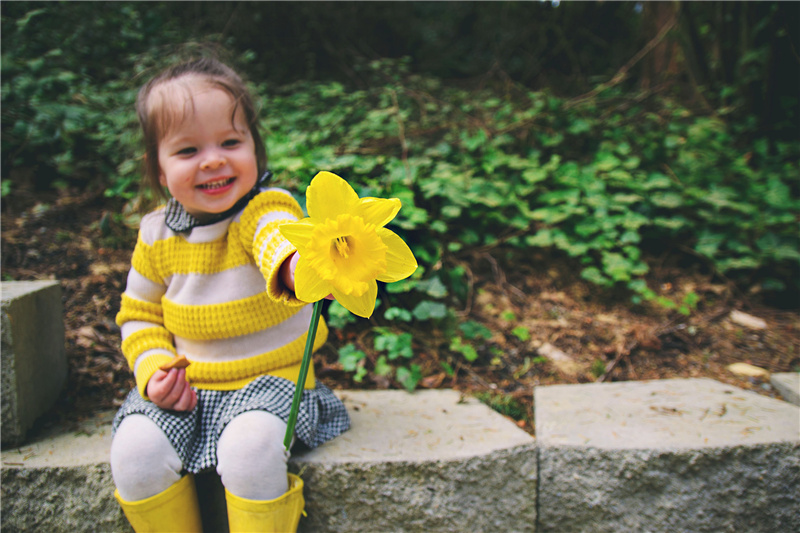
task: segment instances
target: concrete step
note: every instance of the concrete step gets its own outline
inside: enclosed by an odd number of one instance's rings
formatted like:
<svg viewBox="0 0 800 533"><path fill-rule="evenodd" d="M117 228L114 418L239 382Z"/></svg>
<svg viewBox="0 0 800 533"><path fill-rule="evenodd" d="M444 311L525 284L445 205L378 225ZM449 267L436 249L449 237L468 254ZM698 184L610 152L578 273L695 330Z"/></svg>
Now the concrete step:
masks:
<svg viewBox="0 0 800 533"><path fill-rule="evenodd" d="M406 392L400 391L338 391L352 416L352 428L342 436L314 450L292 456L290 468L304 477L307 518L301 519L301 532L459 531L535 531L536 457L534 439L514 424L474 399L464 398L454 390ZM78 531L131 531L113 498L113 485L107 460L111 437L109 425L113 412L65 431L57 428L25 446L2 452L2 532L23 531L73 532ZM197 478L208 532L226 531L223 491L216 476L207 475Z"/></svg>
<svg viewBox="0 0 800 533"><path fill-rule="evenodd" d="M293 455L290 468L305 479L308 517L301 519L301 532L496 532L605 532L800 531L800 407L706 379L538 387L534 390L537 440L482 404L452 391L338 391L353 418L352 430L318 449ZM110 413L76 427L56 430L23 447L2 451L2 531L110 531L131 531L112 497L113 487L107 461L110 439ZM226 531L221 484L215 474L197 477L208 532Z"/></svg>
<svg viewBox="0 0 800 533"><path fill-rule="evenodd" d="M711 532L738 531L759 532L800 531L800 409L793 405L708 379L678 379L657 381L539 387L535 391L535 409L539 464L539 532L605 532L630 531Z"/></svg>

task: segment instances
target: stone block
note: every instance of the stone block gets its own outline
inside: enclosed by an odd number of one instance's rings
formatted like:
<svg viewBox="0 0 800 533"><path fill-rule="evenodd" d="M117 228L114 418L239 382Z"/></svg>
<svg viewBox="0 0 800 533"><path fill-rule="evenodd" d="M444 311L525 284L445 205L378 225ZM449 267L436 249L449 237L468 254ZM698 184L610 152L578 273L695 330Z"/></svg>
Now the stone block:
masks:
<svg viewBox="0 0 800 533"><path fill-rule="evenodd" d="M495 531L535 532L537 471L534 439L511 422L474 399L462 396L456 391L432 390L409 394L402 391L350 391L342 396L352 416L352 429L329 443L309 452L296 455L293 461L310 487L307 498L308 517L301 522L302 532L346 532Z"/></svg>
<svg viewBox="0 0 800 533"><path fill-rule="evenodd" d="M536 525L536 452L534 439L511 422L474 399L464 398L455 391L338 391L352 417L352 428L344 435L312 451L294 451L289 468L304 478L307 517L301 519L300 532L419 532L485 531L534 532ZM109 422L114 413L109 413L103 418L80 425L67 432L56 430L19 449L2 451L2 530L64 532L85 531L131 531L113 497L113 483L107 463L111 437ZM216 474L202 474L196 478L206 531L227 532L223 489Z"/></svg>
<svg viewBox="0 0 800 533"><path fill-rule="evenodd" d="M20 445L24 440L27 432L38 418L52 407L67 380L67 368L61 287L58 281L16 281L0 283L2 301L2 445Z"/></svg>
<svg viewBox="0 0 800 533"><path fill-rule="evenodd" d="M795 405L800 406L800 372L787 372L785 373L776 373L771 375L771 384L780 393L784 400Z"/></svg>
<svg viewBox="0 0 800 533"><path fill-rule="evenodd" d="M648 382L549 386L535 388L535 409L539 458L539 532L615 532L620 531L719 532L732 531L765 532L800 531L800 410L793 405L708 379L679 379Z"/></svg>

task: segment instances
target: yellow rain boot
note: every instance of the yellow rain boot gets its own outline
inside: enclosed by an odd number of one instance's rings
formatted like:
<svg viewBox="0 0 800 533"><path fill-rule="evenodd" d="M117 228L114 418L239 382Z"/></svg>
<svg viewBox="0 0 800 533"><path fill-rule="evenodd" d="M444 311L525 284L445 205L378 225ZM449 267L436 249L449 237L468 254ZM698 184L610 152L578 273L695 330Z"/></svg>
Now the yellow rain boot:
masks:
<svg viewBox="0 0 800 533"><path fill-rule="evenodd" d="M197 533L202 533L202 527L194 479L193 475L186 475L164 491L154 496L142 500L131 502L124 501L115 489L115 497L120 504L126 516L136 533L176 532Z"/></svg>
<svg viewBox="0 0 800 533"><path fill-rule="evenodd" d="M230 533L245 533L258 532L281 533L294 533L298 526L299 520L304 508L303 487L303 480L294 474L288 474L289 488L287 492L275 500L258 501L245 499L237 496L226 490L226 498Z"/></svg>

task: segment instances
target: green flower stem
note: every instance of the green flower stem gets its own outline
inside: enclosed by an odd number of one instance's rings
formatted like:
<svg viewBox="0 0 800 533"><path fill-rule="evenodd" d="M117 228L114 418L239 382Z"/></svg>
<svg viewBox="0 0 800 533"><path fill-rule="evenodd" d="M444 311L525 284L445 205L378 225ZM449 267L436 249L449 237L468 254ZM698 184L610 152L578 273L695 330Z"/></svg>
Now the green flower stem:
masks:
<svg viewBox="0 0 800 533"><path fill-rule="evenodd" d="M293 399L289 417L287 423L287 430L285 435L284 444L286 450L289 450L293 437L299 406L304 388L308 370L312 360L312 352L323 304L323 299L314 303L311 321L309 327L305 349Z"/></svg>

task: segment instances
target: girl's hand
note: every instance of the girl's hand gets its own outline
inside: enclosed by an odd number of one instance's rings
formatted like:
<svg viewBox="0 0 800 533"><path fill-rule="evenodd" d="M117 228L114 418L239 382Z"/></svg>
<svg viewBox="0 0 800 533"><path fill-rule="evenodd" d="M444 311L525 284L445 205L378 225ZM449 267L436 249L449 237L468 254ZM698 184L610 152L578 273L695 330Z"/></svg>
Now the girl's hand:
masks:
<svg viewBox="0 0 800 533"><path fill-rule="evenodd" d="M297 263L300 257L298 252L295 252L285 260L281 266L279 272L279 279L290 291L295 292L295 271ZM330 300L334 300L333 296L329 294L325 299Z"/></svg>
<svg viewBox="0 0 800 533"><path fill-rule="evenodd" d="M293 292L295 289L295 269L300 256L298 252L295 252L285 260L282 264L279 271L279 278L286 288Z"/></svg>
<svg viewBox="0 0 800 533"><path fill-rule="evenodd" d="M162 370L157 370L150 379L147 385L146 390L147 395L154 404L163 409L179 411L190 411L197 405L197 397L196 393L190 386L185 376L185 368L178 369L174 368L166 372Z"/></svg>

